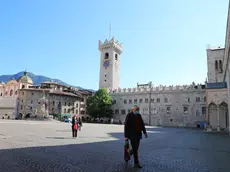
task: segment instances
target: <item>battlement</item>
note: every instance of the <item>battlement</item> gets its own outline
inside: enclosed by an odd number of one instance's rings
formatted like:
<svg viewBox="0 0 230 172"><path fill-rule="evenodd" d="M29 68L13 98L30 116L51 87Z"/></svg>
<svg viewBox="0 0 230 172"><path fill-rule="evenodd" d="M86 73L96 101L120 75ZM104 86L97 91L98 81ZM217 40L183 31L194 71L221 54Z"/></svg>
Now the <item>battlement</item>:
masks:
<svg viewBox="0 0 230 172"><path fill-rule="evenodd" d="M223 50L225 47L223 45L215 46L207 45L206 49L209 50Z"/></svg>
<svg viewBox="0 0 230 172"><path fill-rule="evenodd" d="M122 44L117 41L119 40L115 40L114 36L111 40L107 40L107 39L103 42L99 40L99 47L98 47L101 52L103 49L111 48L111 47L115 48L120 51L120 54L122 52L123 48Z"/></svg>
<svg viewBox="0 0 230 172"><path fill-rule="evenodd" d="M121 89L121 88L115 90L109 89L107 89L108 92L112 94L127 93L143 93L152 91L153 92L171 91L187 91L191 90L192 91L199 90L203 90L205 89L205 85L203 84L199 84L195 85L191 84L192 85L180 85L162 86L164 85L154 86L150 85L145 87L129 88L125 88Z"/></svg>

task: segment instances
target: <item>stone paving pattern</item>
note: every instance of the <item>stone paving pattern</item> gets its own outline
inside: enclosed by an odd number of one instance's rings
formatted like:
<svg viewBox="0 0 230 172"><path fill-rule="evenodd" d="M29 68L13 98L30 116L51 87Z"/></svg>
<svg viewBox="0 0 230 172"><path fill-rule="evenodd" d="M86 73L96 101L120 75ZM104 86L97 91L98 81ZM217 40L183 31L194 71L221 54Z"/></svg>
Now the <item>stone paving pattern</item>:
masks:
<svg viewBox="0 0 230 172"><path fill-rule="evenodd" d="M57 122L37 122L15 121L0 121L0 172L95 172L125 171L162 172L230 172L230 135L213 133L205 133L201 130L187 129L163 128L148 128L149 138L141 140L140 157L143 169L139 170L132 169L133 161L126 164L123 159L123 125L85 124L77 139L72 139L70 124Z"/></svg>

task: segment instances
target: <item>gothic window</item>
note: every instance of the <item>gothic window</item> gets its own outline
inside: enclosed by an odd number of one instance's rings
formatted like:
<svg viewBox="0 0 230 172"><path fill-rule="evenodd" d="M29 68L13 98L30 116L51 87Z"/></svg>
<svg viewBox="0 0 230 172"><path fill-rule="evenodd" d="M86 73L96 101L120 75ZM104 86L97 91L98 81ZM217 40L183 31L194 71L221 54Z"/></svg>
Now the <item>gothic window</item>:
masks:
<svg viewBox="0 0 230 172"><path fill-rule="evenodd" d="M148 98L145 98L145 103L148 103Z"/></svg>
<svg viewBox="0 0 230 172"><path fill-rule="evenodd" d="M134 99L134 104L137 104L137 99Z"/></svg>
<svg viewBox="0 0 230 172"><path fill-rule="evenodd" d="M160 98L157 98L157 103L160 103Z"/></svg>
<svg viewBox="0 0 230 172"><path fill-rule="evenodd" d="M144 108L143 110L143 114L148 114L148 109Z"/></svg>
<svg viewBox="0 0 230 172"><path fill-rule="evenodd" d="M143 99L141 99L140 98L139 103L143 103Z"/></svg>
<svg viewBox="0 0 230 172"><path fill-rule="evenodd" d="M132 104L132 99L129 99L129 104Z"/></svg>
<svg viewBox="0 0 230 172"><path fill-rule="evenodd" d="M221 70L222 72L223 68L222 61L220 59L219 62L219 70Z"/></svg>
<svg viewBox="0 0 230 172"><path fill-rule="evenodd" d="M183 112L184 114L188 114L188 107L183 107Z"/></svg>
<svg viewBox="0 0 230 172"><path fill-rule="evenodd" d="M122 115L126 114L126 110L124 109L122 109L121 112L121 114L124 114Z"/></svg>
<svg viewBox="0 0 230 172"><path fill-rule="evenodd" d="M152 97L151 102L152 103L154 103L154 99Z"/></svg>
<svg viewBox="0 0 230 172"><path fill-rule="evenodd" d="M166 113L169 114L171 113L171 107L166 107Z"/></svg>
<svg viewBox="0 0 230 172"><path fill-rule="evenodd" d="M200 102L200 97L196 97L196 102Z"/></svg>
<svg viewBox="0 0 230 172"><path fill-rule="evenodd" d="M118 56L119 55L115 54L115 60L118 60Z"/></svg>
<svg viewBox="0 0 230 172"><path fill-rule="evenodd" d="M215 70L218 70L218 62L219 61L215 60Z"/></svg>
<svg viewBox="0 0 230 172"><path fill-rule="evenodd" d="M13 94L13 90L10 90L10 96L14 95Z"/></svg>
<svg viewBox="0 0 230 172"><path fill-rule="evenodd" d="M125 104L127 104L127 100L125 98L124 103Z"/></svg>
<svg viewBox="0 0 230 172"><path fill-rule="evenodd" d="M69 101L68 106L71 106L70 102Z"/></svg>
<svg viewBox="0 0 230 172"><path fill-rule="evenodd" d="M202 107L202 114L205 115L206 113L206 107L204 107L206 106Z"/></svg>
<svg viewBox="0 0 230 172"><path fill-rule="evenodd" d="M109 53L105 53L105 55L104 59L109 59Z"/></svg>
<svg viewBox="0 0 230 172"><path fill-rule="evenodd" d="M165 104L166 103L168 102L168 98L166 96L164 99Z"/></svg>
<svg viewBox="0 0 230 172"><path fill-rule="evenodd" d="M119 109L115 109L115 114L119 114Z"/></svg>

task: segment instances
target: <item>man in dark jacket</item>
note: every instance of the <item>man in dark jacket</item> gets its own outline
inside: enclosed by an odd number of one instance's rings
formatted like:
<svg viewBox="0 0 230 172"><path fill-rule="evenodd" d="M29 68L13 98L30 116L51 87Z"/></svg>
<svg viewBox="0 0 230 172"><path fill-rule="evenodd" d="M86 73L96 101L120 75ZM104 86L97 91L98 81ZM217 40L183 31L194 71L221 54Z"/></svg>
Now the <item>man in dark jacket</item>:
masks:
<svg viewBox="0 0 230 172"><path fill-rule="evenodd" d="M147 138L147 134L143 120L140 113L139 112L139 108L138 106L134 106L129 114L127 114L125 121L124 133L125 135L125 140L130 140L132 148L132 150L131 154L135 155L134 156L134 168L142 168L142 167L139 162L138 155L138 150L140 142L140 139L142 139L142 132L144 133L146 138Z"/></svg>

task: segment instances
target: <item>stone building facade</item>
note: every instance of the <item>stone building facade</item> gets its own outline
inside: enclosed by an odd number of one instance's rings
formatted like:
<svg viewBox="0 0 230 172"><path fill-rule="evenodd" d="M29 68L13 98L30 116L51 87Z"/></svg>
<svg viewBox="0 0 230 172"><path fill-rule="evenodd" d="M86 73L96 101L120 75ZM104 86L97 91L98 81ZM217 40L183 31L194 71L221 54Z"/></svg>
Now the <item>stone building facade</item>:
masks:
<svg viewBox="0 0 230 172"><path fill-rule="evenodd" d="M33 80L27 75L26 71L23 76L20 77L16 80L12 79L6 83L0 83L0 119L21 119L33 117L40 115L45 116L45 115L58 116L65 116L79 115L87 117L86 110L86 101L89 96L92 95L92 92L85 90L81 90L74 88L70 86L62 85L52 81L43 82L38 86L33 85ZM47 114L44 113L47 112Z"/></svg>
<svg viewBox="0 0 230 172"><path fill-rule="evenodd" d="M114 118L123 122L124 122L126 114L129 112L133 105L139 105L141 110L142 115L145 123L150 125L171 126L176 126L193 127L200 126L205 119L206 108L205 101L205 85L198 85L168 86L169 87L164 86L154 87L151 83L147 84L137 84L137 88L120 89L120 57L123 48L120 43L113 38L110 40L105 40L103 43L99 40L99 49L101 53L100 70L99 88L107 88L114 102L113 108L114 112Z"/></svg>
<svg viewBox="0 0 230 172"><path fill-rule="evenodd" d="M158 126L170 126L193 127L199 127L205 119L206 108L205 101L205 85L194 85L174 86L164 87L166 86L153 87L150 82L143 88L138 85L137 88L128 89L108 90L114 101L113 110L114 108L114 118L123 122L124 122L126 114L131 111L132 105L138 105L144 121L147 124Z"/></svg>
<svg viewBox="0 0 230 172"><path fill-rule="evenodd" d="M24 75L16 80L13 78L6 83L0 83L0 118L3 119L13 119L17 118L18 113L18 109L19 97L18 99L19 90L24 87L28 87L33 84L31 79L27 76L27 72L24 72Z"/></svg>

